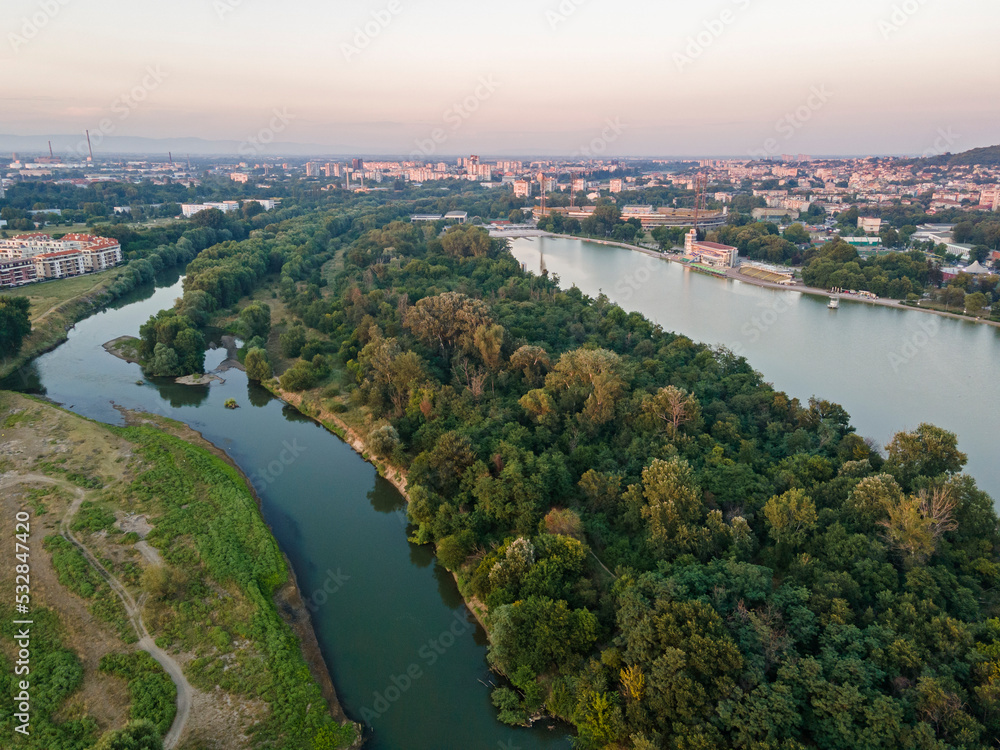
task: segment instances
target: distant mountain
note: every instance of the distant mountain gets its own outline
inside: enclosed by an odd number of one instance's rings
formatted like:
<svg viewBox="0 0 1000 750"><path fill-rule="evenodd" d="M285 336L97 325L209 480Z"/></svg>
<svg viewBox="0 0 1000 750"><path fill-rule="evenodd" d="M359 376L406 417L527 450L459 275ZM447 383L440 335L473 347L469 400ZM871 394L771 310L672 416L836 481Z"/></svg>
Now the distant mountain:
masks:
<svg viewBox="0 0 1000 750"><path fill-rule="evenodd" d="M199 138L165 138L161 139L129 136L102 136L92 132L91 137L95 158L107 157L119 155L149 155L173 153L175 158L181 158L185 156L228 155L245 158L255 155L324 156L351 156L356 155L353 149L343 146L286 142L277 142L258 147L245 141L211 140ZM55 134L51 135L27 136L0 134L0 153L15 152L26 157L48 155L49 140L56 156L85 158L88 154L86 136L82 133L78 135Z"/></svg>
<svg viewBox="0 0 1000 750"><path fill-rule="evenodd" d="M914 164L924 166L968 166L972 165L993 166L1000 166L1000 145L978 148L956 154L946 153L942 155L914 160Z"/></svg>

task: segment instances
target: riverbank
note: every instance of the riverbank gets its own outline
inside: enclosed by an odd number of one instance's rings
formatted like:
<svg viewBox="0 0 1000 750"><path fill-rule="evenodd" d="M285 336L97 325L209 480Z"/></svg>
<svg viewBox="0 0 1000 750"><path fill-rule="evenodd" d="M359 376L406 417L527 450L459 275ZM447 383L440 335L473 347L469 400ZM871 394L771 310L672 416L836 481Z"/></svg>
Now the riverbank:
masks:
<svg viewBox="0 0 1000 750"><path fill-rule="evenodd" d="M177 686L177 713L164 747L246 748L276 737L337 737L337 747L359 747L360 730L344 717L314 635L308 632L308 617L291 567L283 577L279 552L251 498L253 491L226 455L187 426L163 418L121 409L127 426L114 427L77 415L41 399L0 391L0 424L4 433L0 461L8 485L0 496L0 530L18 514L30 516L32 539L32 616L46 625L32 649L36 658L70 659L79 666L75 685L64 678L50 689L68 691L63 700L51 695L44 705L75 707L33 717L40 736L53 741L89 715L100 733L120 728L130 717L164 721L159 704L135 703L131 675L109 675L103 667L106 656L128 660L138 648L154 655ZM310 701L318 709L288 711L283 700ZM7 671L8 648L0 643L0 669ZM318 707L326 697L330 718L319 720ZM270 604L258 594L272 589L275 594ZM294 637L302 656L291 649Z"/></svg>
<svg viewBox="0 0 1000 750"><path fill-rule="evenodd" d="M282 551L289 574L289 581L275 593L274 598L278 613L296 635L300 643L302 654L313 677L321 687L332 716L340 722L350 722L337 696L333 680L321 651L296 574L286 554ZM255 500L259 512L263 513L262 502L253 484L235 461L224 451L187 424L156 415L115 407L130 425L151 425L205 450L223 461L242 477L248 490ZM361 747L360 735L358 740L351 748Z"/></svg>
<svg viewBox="0 0 1000 750"><path fill-rule="evenodd" d="M729 281L735 281L778 291L787 291L829 298L839 298L843 301L931 314L953 319L1000 328L1000 322L906 304L897 300L881 299L866 299L834 292L797 283L790 285L764 281L740 274L739 268L730 269L724 274L704 274ZM513 233L505 235L495 235L513 238L519 237L530 238L549 237L582 241L601 245L617 247L640 253L653 258L679 265L686 268L692 267L677 258L646 247L615 241L586 238L570 235L540 232L520 235Z"/></svg>
<svg viewBox="0 0 1000 750"><path fill-rule="evenodd" d="M348 424L343 418L315 403L306 401L304 394L283 390L275 379L260 384L276 398L294 408L301 414L314 420L334 434L375 467L378 473L396 489L407 503L411 501L408 491L408 478L406 470L390 464L373 452L355 428ZM484 630L488 632L486 625L487 606L473 596L468 596L463 592L457 573L451 573L458 586L467 608Z"/></svg>
<svg viewBox="0 0 1000 750"><path fill-rule="evenodd" d="M37 357L54 349L67 340L69 332L76 323L90 316L100 308L112 302L114 298L106 291L118 278L119 274L114 271L106 271L101 273L61 280L50 281L28 286L2 290L2 295L27 297L31 303L30 313L32 330L24 340L18 354L0 361L0 380L9 376Z"/></svg>

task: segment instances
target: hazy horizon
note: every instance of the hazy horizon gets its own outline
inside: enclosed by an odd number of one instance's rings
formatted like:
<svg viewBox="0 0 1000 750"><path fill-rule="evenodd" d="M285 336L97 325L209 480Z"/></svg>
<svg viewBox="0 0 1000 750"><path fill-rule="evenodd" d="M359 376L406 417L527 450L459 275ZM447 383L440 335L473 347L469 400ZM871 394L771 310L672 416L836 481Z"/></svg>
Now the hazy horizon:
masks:
<svg viewBox="0 0 1000 750"><path fill-rule="evenodd" d="M900 155L959 151L1000 143L1000 101L989 95L1000 68L993 46L1000 6L983 0L958 0L947 5L915 0L810 7L784 0L725 0L692 7L669 7L651 0L567 0L535 3L519 0L497 7L473 7L455 0L382 0L335 8L313 0L280 7L257 0L183 0L149 9L119 0L11 0L1 29L0 60L19 69L1 83L0 147L18 138L41 141L30 151L41 152L50 133L80 139L89 128L98 153L109 153L118 139L200 140L233 143L238 154L416 156L430 160L471 152L495 156L694 157L808 154L815 156ZM123 146L118 153L143 153Z"/></svg>

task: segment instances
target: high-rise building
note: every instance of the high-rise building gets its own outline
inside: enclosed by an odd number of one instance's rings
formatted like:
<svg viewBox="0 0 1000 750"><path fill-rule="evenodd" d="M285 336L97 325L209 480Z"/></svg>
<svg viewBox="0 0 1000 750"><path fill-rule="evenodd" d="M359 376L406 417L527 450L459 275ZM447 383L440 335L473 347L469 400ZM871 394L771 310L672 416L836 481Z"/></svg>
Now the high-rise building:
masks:
<svg viewBox="0 0 1000 750"><path fill-rule="evenodd" d="M359 158L354 158L352 161L352 168L356 171L362 171L364 168L364 163L363 159Z"/></svg>
<svg viewBox="0 0 1000 750"><path fill-rule="evenodd" d="M513 182L514 190L514 197L530 198L532 195L532 191L533 183L527 180L518 180Z"/></svg>

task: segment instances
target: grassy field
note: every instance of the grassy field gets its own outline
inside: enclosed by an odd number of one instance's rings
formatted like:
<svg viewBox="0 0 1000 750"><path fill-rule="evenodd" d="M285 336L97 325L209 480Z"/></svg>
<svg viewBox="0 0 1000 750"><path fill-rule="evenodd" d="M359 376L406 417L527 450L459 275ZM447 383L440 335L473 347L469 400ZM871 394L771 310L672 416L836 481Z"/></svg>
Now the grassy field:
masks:
<svg viewBox="0 0 1000 750"><path fill-rule="evenodd" d="M354 726L345 721L324 671L311 671L303 653L302 626L309 621L281 552L263 520L244 478L186 426L145 415L130 415L127 428L106 427L28 397L0 391L0 538L13 539L17 513L30 514L31 617L39 624L31 649L35 666L32 737L14 734L10 715L0 711L0 736L13 738L12 750L87 750L105 732L119 728L131 719L149 719L163 732L173 719L173 685L159 666L136 648L130 623L97 570L64 535L67 529L141 607L141 619L155 642L178 662L195 693L179 746L180 750L227 750L231 748L331 749L351 745L358 739ZM14 567L0 567L0 632L0 693L13 695L14 644L5 629L13 619ZM278 612L293 612L294 629Z"/></svg>
<svg viewBox="0 0 1000 750"><path fill-rule="evenodd" d="M69 278L31 284L20 288L0 290L0 295L11 296L27 296L31 302L31 315L33 324L44 314L56 307L84 295L88 295L103 288L110 279L114 279L119 272L116 268L105 271Z"/></svg>
<svg viewBox="0 0 1000 750"><path fill-rule="evenodd" d="M67 331L71 326L91 313L106 289L119 277L120 268L66 279L36 283L13 289L0 290L0 295L28 297L31 304L30 312L33 331L25 340L17 356L0 360L0 378L6 377L35 357L65 340Z"/></svg>

